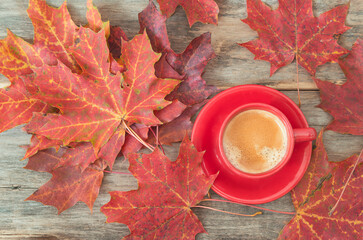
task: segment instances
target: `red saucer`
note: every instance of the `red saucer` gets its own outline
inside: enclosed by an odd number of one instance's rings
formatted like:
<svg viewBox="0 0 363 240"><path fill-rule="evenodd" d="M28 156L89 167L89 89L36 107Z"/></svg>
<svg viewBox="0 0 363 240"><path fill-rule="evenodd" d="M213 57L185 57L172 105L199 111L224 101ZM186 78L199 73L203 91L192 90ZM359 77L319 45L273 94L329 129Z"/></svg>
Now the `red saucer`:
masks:
<svg viewBox="0 0 363 240"><path fill-rule="evenodd" d="M279 172L275 174L262 179L249 179L234 175L233 173L221 165L221 156L218 150L218 135L224 119L237 107L249 103L264 103L269 104L280 110L289 120L293 128L307 128L308 124L303 114L294 102L285 95L278 91L268 87L257 85L242 85L231 88L220 93L210 100L203 108L199 114L195 122L192 134L192 140L198 151L205 151L204 158L202 166L206 174L209 175L220 172L212 187L215 192L221 196L232 201L251 204L259 204L269 202L281 197L294 188L303 176L309 164L312 150L312 142L304 142L296 143L290 160Z"/></svg>

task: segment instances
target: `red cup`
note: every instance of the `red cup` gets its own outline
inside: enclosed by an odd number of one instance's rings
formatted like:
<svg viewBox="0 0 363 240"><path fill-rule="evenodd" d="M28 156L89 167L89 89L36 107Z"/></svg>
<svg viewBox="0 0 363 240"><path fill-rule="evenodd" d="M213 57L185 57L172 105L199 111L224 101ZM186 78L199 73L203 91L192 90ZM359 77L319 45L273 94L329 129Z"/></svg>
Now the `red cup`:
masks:
<svg viewBox="0 0 363 240"><path fill-rule="evenodd" d="M301 128L293 129L288 119L281 111L274 107L270 105L262 103L248 103L240 106L233 110L225 119L222 124L219 134L218 144L220 153L221 157L222 155L221 164L225 167L235 175L241 177L254 179L267 177L277 173L280 169L284 167L291 157L293 152L295 143L300 142L311 141L315 139L317 135L315 128ZM250 173L240 170L233 166L226 156L224 152L223 143L223 138L224 132L226 127L233 118L237 115L248 110L263 110L268 112L272 114L278 118L282 123L286 131L287 138L286 141L287 146L285 154L278 164L272 168L264 172L256 173Z"/></svg>

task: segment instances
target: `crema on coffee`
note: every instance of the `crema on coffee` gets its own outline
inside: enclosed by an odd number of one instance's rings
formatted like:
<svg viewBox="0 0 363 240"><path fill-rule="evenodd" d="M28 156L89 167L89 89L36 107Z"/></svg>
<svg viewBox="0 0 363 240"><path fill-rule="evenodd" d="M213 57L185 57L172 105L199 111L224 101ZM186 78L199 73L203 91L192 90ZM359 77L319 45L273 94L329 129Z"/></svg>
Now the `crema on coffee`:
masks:
<svg viewBox="0 0 363 240"><path fill-rule="evenodd" d="M276 116L268 111L253 109L241 112L231 119L224 130L222 143L225 155L231 164L236 168L244 172L255 174L265 172L275 167L285 156L287 149L287 131L281 120Z"/></svg>

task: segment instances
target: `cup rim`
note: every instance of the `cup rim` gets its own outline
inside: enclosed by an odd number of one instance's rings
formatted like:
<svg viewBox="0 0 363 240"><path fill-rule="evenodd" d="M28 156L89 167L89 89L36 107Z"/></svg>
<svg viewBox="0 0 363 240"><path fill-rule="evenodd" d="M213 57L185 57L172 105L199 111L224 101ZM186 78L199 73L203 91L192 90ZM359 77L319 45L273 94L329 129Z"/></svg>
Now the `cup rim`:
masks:
<svg viewBox="0 0 363 240"><path fill-rule="evenodd" d="M294 146L294 140L293 129L289 121L285 115L279 110L275 107L268 104L262 103L249 103L240 106L233 110L224 120L221 126L218 137L218 143L219 151L222 157L222 163L230 170L235 174L241 176L254 179L259 178L264 178L272 175L278 172L282 168L283 168L290 159L293 152ZM230 163L225 154L223 146L223 135L226 127L232 118L244 111L251 110L251 109L264 110L269 112L280 119L284 126L286 130L287 138L287 147L286 152L284 156L280 162L275 166L267 171L259 173L249 173L238 169Z"/></svg>

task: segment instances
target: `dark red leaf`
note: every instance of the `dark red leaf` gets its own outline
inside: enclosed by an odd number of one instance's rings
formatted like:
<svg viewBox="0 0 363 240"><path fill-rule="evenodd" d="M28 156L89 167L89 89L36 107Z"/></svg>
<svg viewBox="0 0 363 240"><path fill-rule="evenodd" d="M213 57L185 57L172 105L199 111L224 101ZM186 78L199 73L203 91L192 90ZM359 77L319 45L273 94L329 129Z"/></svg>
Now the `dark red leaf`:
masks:
<svg viewBox="0 0 363 240"><path fill-rule="evenodd" d="M208 101L206 100L203 102L186 108L184 112L178 117L172 121L164 124L159 127L159 136L158 138L160 143L163 144L169 145L172 143L181 141L186 133L190 137L193 128L193 124L190 118L195 115L200 108ZM149 134L148 143L155 144L155 140L154 135L150 132Z"/></svg>
<svg viewBox="0 0 363 240"><path fill-rule="evenodd" d="M160 14L151 0L148 5L138 16L140 27L140 33L144 32L145 28L150 40L154 51L159 53L172 51L170 47L170 44L167 32L165 21L166 21L166 17Z"/></svg>
<svg viewBox="0 0 363 240"><path fill-rule="evenodd" d="M28 164L24 168L28 169L41 172L48 172L50 173L58 168L65 166L79 166L82 171L88 167L92 163L97 159L93 149L92 144L88 143L77 143L70 147L62 147L58 150L51 148L44 150L39 151L38 153L29 158Z"/></svg>
<svg viewBox="0 0 363 240"><path fill-rule="evenodd" d="M187 107L186 105L177 100L173 100L173 102L169 105L167 106L163 109L159 111L155 111L155 116L159 118L158 119L164 123L166 123L170 122L180 116Z"/></svg>
<svg viewBox="0 0 363 240"><path fill-rule="evenodd" d="M327 127L328 130L332 130L341 133L347 133L355 135L363 135L363 88L362 84L363 70L363 40L358 39L352 48L352 50L348 56L342 59L339 59L339 64L347 79L346 83L342 85L338 85L325 81L314 78L315 82L320 90L321 104L320 102L319 107L328 112L335 118Z"/></svg>
<svg viewBox="0 0 363 240"><path fill-rule="evenodd" d="M169 100L177 99L187 105L192 105L203 101L218 90L213 86L207 86L206 83L202 78L202 74L206 65L215 55L211 45L211 37L210 33L204 33L199 37L194 39L185 50L182 54L168 53L166 57L168 62L180 75L184 76L183 81L167 98Z"/></svg>
<svg viewBox="0 0 363 240"><path fill-rule="evenodd" d="M122 43L121 39L125 40L123 41L128 41L128 39L125 33L122 29L121 27L115 26L111 26L110 29L110 35L108 39L108 44L110 53L112 54L113 58L118 59L120 58L121 54Z"/></svg>
<svg viewBox="0 0 363 240"><path fill-rule="evenodd" d="M155 74L157 77L164 78L171 78L181 80L183 80L183 76L181 75L177 72L172 67L167 61L166 59L167 53L163 53L159 61L155 64Z"/></svg>

